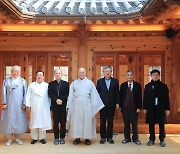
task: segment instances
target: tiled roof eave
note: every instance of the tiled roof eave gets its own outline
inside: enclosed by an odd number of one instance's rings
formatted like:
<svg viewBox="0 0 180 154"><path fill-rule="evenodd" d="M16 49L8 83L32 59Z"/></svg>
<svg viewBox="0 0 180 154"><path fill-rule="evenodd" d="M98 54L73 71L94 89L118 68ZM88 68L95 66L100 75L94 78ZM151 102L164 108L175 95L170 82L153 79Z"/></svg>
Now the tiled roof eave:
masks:
<svg viewBox="0 0 180 154"><path fill-rule="evenodd" d="M41 15L37 15L35 16L37 20L38 19L45 20L45 19L48 20L52 19L53 21L53 19L56 20L60 19L63 20L77 20L81 19L92 20L109 20L116 19L116 20L120 19L124 19L137 18L141 17L141 14L139 10L138 12L134 13L123 14L121 15L117 14L113 15L112 14L106 15L57 15L59 16L55 15L47 15L45 16Z"/></svg>

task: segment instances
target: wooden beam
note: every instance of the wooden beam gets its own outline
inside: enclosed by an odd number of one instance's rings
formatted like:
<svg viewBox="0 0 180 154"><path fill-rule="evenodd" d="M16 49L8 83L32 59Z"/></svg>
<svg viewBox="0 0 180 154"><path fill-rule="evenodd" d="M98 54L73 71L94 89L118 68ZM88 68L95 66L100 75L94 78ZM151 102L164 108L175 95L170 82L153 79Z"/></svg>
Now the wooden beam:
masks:
<svg viewBox="0 0 180 154"><path fill-rule="evenodd" d="M98 22L95 20L91 20L92 25L93 24L96 24Z"/></svg>
<svg viewBox="0 0 180 154"><path fill-rule="evenodd" d="M107 20L101 20L102 25L103 24L107 24Z"/></svg>
<svg viewBox="0 0 180 154"><path fill-rule="evenodd" d="M41 26L37 24L38 25L34 24L29 25L25 24L15 24L17 25L11 24L1 24L0 27L0 31L40 31L38 32L45 31L51 31L49 32L58 31L77 31L77 25L41 25ZM38 23L40 22L39 20Z"/></svg>
<svg viewBox="0 0 180 154"><path fill-rule="evenodd" d="M111 20L113 24L118 24L118 20Z"/></svg>
<svg viewBox="0 0 180 154"><path fill-rule="evenodd" d="M140 24L140 20L139 19L135 19L133 20L136 25L139 25Z"/></svg>

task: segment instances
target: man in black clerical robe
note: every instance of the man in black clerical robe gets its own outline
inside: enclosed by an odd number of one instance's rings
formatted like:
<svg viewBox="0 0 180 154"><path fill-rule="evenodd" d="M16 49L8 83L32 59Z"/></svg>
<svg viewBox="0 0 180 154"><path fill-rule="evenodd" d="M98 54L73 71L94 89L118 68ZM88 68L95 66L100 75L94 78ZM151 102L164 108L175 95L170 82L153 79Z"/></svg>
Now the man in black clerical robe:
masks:
<svg viewBox="0 0 180 154"><path fill-rule="evenodd" d="M62 75L62 71L60 69L56 69L54 72L54 73L56 80L53 81L49 83L48 92L49 96L51 99L51 109L53 117L53 122L54 140L55 138L54 143L56 145L61 144L65 144L65 140L66 128L66 110L67 98L69 94L69 83L61 79ZM61 126L60 130L59 128L59 122Z"/></svg>

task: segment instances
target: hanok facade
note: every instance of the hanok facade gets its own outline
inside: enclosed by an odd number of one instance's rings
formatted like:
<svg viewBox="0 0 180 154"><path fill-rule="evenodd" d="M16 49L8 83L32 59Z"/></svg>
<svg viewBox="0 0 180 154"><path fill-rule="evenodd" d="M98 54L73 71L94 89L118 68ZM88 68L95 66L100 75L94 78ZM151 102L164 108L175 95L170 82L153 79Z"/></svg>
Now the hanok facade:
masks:
<svg viewBox="0 0 180 154"><path fill-rule="evenodd" d="M135 71L135 79L142 84L142 87L150 81L149 72L155 68L161 70L161 80L167 84L170 90L171 104L171 115L169 119L169 123L179 123L180 121L180 66L180 9L178 0L92 0L0 0L0 80L1 82L0 87L2 90L2 83L3 79L10 75L11 66L16 65L20 65L22 70L22 76L27 80L28 84L35 80L35 71L40 70L45 71L45 80L48 82L53 80L53 70L59 66L63 71L63 78L71 83L77 76L77 71L79 67L86 67L88 78L93 80L94 84L102 76L101 71L103 66L108 65L113 67L113 76L119 79L119 84L126 80L125 74L126 70L131 69ZM118 111L116 115L116 119L121 121L121 115ZM143 113L140 117L140 121L144 122Z"/></svg>

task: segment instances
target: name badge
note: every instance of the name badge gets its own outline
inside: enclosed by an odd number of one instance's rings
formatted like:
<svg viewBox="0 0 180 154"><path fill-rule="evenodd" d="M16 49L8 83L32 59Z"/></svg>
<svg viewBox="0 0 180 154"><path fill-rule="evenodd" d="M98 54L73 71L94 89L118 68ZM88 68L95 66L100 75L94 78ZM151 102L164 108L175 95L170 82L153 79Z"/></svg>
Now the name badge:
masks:
<svg viewBox="0 0 180 154"><path fill-rule="evenodd" d="M158 97L156 97L155 100L155 106L159 105L158 104Z"/></svg>

